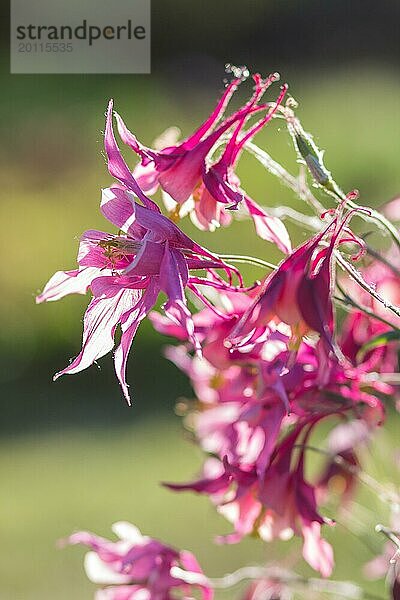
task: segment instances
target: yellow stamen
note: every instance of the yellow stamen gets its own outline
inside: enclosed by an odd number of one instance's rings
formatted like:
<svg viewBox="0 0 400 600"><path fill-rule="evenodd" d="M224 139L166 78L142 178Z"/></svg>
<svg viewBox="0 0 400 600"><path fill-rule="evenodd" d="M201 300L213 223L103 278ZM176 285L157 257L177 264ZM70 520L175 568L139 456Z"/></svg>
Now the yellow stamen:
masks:
<svg viewBox="0 0 400 600"><path fill-rule="evenodd" d="M180 211L181 207L180 204L177 204L175 208L170 211L169 211L168 215L171 221L175 223L179 223L180 219Z"/></svg>

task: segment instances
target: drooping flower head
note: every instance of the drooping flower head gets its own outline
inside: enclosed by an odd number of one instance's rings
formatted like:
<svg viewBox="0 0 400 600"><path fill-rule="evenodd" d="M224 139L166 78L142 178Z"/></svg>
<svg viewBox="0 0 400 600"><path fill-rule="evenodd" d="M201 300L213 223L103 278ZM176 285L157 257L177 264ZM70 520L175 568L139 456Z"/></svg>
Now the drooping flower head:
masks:
<svg viewBox="0 0 400 600"><path fill-rule="evenodd" d="M264 239L275 243L283 252L288 253L291 249L289 236L283 223L277 218L269 215L241 189L239 180L234 170L245 145L272 119L287 92L287 85L284 85L275 103L259 104L262 97L271 84L280 78L275 72L264 80L259 74L254 74L255 89L251 98L245 105L218 124L231 97L248 73L247 69L234 68L235 78L227 87L216 107L207 120L190 136L180 143L163 148L157 151L143 146L125 124L120 115L116 115L120 137L140 157L141 162L134 172L145 191L153 193L159 184L167 196L167 201L175 217L179 217L183 205L190 204L194 222L200 228L213 230L216 226L229 224L231 217L225 209L235 209L243 202L247 211L254 221L257 233ZM213 160L212 155L216 146L225 144L223 137L233 128L220 158ZM246 129L245 125L250 118L261 111L267 112L265 116Z"/></svg>
<svg viewBox="0 0 400 600"><path fill-rule="evenodd" d="M340 356L340 352L334 340L334 315L332 299L333 288L335 284L335 261L334 254L339 244L351 242L358 244L362 250L352 258L356 259L363 253L363 243L349 230L347 223L356 211L352 209L343 215L344 202L336 210L326 212L335 216L325 229L294 250L292 254L282 261L277 270L267 278L259 295L228 338L232 345L240 345L241 339L246 336L253 330L276 317L291 326L295 346L298 347L299 342L304 335L310 332L318 333L327 351ZM352 199L357 192L348 195Z"/></svg>
<svg viewBox="0 0 400 600"><path fill-rule="evenodd" d="M85 293L90 287L93 297L85 315L82 350L70 365L56 375L76 373L86 368L96 360L112 350L117 326L121 326L122 336L114 357L116 373L129 404L130 400L125 373L128 353L139 325L156 303L160 292L166 296L167 300L163 307L166 315L174 322L183 328L199 353L200 343L194 333L194 326L185 295L185 289L192 289L200 299L204 297L196 284L229 288L231 284L216 280L214 269L221 269L227 273L230 280L238 272L184 234L177 225L161 214L157 206L143 193L127 167L119 151L112 129L112 102L108 110L105 137L105 145L110 173L121 182L102 191L101 213L120 230L117 235L95 230L88 231L82 236L78 254L79 269L73 271L57 272L51 279L37 298L37 302L57 300L70 293ZM210 278L193 277L189 274L194 270L210 273Z"/></svg>
<svg viewBox="0 0 400 600"><path fill-rule="evenodd" d="M199 590L202 600L212 600L213 594L210 583L202 571L194 555L186 550L179 551L156 540L142 535L136 527L126 522L118 522L113 525L112 530L120 540L114 542L85 531L76 532L65 541L70 544L82 544L90 548L90 552L85 556L85 569L89 580L102 587L96 592L95 600L173 600L179 598L183 600L193 600L193 589Z"/></svg>

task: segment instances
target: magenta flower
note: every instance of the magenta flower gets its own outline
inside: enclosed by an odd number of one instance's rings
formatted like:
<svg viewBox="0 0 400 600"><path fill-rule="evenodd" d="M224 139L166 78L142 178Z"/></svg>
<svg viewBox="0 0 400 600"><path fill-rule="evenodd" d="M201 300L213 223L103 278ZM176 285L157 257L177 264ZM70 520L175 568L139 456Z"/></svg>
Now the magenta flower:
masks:
<svg viewBox="0 0 400 600"><path fill-rule="evenodd" d="M271 84L279 78L275 73L264 80L257 74L253 76L255 83L255 91L248 103L216 126L233 94L242 80L238 77L228 85L221 99L208 119L189 137L181 143L155 151L140 144L137 139L128 129L120 116L116 114L120 138L140 156L142 162L134 171L138 176L146 191L154 192L159 184L162 188L176 204L175 214L179 215L180 206L191 200L195 201L192 213L195 224L204 229L213 229L221 224L226 226L232 217L224 209L236 209L243 200L248 212L254 221L257 233L265 240L276 243L283 252L288 253L291 249L290 240L285 227L278 218L270 216L243 192L234 169L246 142L251 140L272 118L282 101L287 90L287 86L283 86L280 94L273 107L259 104L260 99ZM216 144L221 144L221 137L234 126L236 126L221 156L214 164L210 157ZM244 132L242 131L247 120L254 114L267 109L267 114Z"/></svg>
<svg viewBox="0 0 400 600"><path fill-rule="evenodd" d="M235 345L240 344L242 337L247 335L256 328L263 325L276 317L291 326L294 343L298 348L302 336L312 331L319 334L327 352L332 351L335 355L342 356L334 340L334 314L332 300L332 293L335 282L334 275L334 251L339 244L350 241L361 246L361 251L355 258L359 257L363 250L362 242L346 227L355 210L351 210L343 216L343 205L339 206L334 217L325 229L297 248L292 254L282 261L277 270L265 281L262 291L228 338ZM354 197L354 192L348 196Z"/></svg>
<svg viewBox="0 0 400 600"><path fill-rule="evenodd" d="M139 325L154 306L161 291L168 297L163 307L165 313L173 322L182 327L198 352L200 345L195 333L191 314L187 306L185 288L191 289L200 299L204 298L196 284L229 288L228 284L209 279L191 277L190 270L205 270L213 275L214 269L222 268L230 275L237 271L229 266L189 238L172 222L160 213L151 200L147 199L126 167L117 147L110 125L112 108L110 104L105 135L105 142L110 172L121 181L119 185L103 190L101 211L120 231L120 235L113 235L100 231L88 231L82 236L78 254L79 269L73 271L57 272L51 279L37 298L37 302L57 300L70 293L84 293L90 288L93 298L85 314L82 349L78 356L64 369L55 375L72 374L81 371L113 349L115 329L120 325L122 332L120 343L114 355L116 373L128 403L130 399L125 373L128 353ZM143 202L144 206L135 201L135 195Z"/></svg>
<svg viewBox="0 0 400 600"><path fill-rule="evenodd" d="M195 333L201 340L204 358L200 361L192 352L193 346L184 330L168 323L168 319L157 315L151 319L158 330L178 338L184 345L167 349L167 356L189 376L198 400L188 418L188 423L202 449L214 458L205 461L203 478L192 483L167 485L174 490L190 490L208 495L223 515L233 523L234 531L223 540L236 543L245 535L256 533L265 540L297 534L303 537L303 555L308 562L325 576L330 573L333 562L331 547L321 538L321 527L327 521L321 516L319 507L326 497L332 477L343 476L343 500L349 499L354 487L354 475L339 467L336 459L347 459L355 468L354 448L369 439L371 432L383 421L383 406L379 396L390 391L382 382L372 382L363 363L356 365L327 356L321 339L317 344L302 341L297 349L295 362L286 367L290 353L290 328L285 323L273 321L262 323L244 339L241 346L227 348L224 341L241 321L253 301L247 294L221 294L217 307L203 309L194 317ZM305 452L310 433L322 419L333 418L340 423L332 429L328 450L333 454L325 472L313 483L306 480L304 474Z"/></svg>
<svg viewBox="0 0 400 600"><path fill-rule="evenodd" d="M219 539L224 542L235 543L241 540L245 535L257 533L265 542L275 538L288 539L294 534L301 535L303 539L303 556L308 563L325 577L329 576L333 567L333 554L331 546L321 538L321 525L330 521L320 516L317 507L316 488L304 479L304 447L294 459L296 445L304 446L313 427L318 419L302 422L275 447L269 467L261 481L254 469L233 467L225 458L222 464L212 458L206 464L204 478L189 484L165 484L170 488L176 491L190 490L209 495L219 510L234 526L234 533Z"/></svg>
<svg viewBox="0 0 400 600"><path fill-rule="evenodd" d="M76 373L86 368L113 348L116 326L120 324L122 331L121 341L115 353L115 369L126 399L130 402L125 376L126 363L129 350L139 325L156 303L159 293L164 292L168 298L163 308L169 318L184 329L198 352L201 346L194 332L194 326L185 298L185 287L196 290L197 295L201 297L201 293L191 281L189 270L202 269L228 268L222 261L198 245L180 231L178 227L159 213L133 202L126 191L116 186L103 191L101 210L107 218L123 231L123 235L112 235L99 231L88 231L82 236L78 257L79 270L74 271L58 272L53 276L37 299L38 302L56 300L70 293L85 293L89 286L94 297L89 306L85 316L82 350L69 366L55 376ZM210 279L206 284L214 285Z"/></svg>
<svg viewBox="0 0 400 600"><path fill-rule="evenodd" d="M117 522L111 528L120 540L113 542L85 531L78 532L68 537L67 544L83 544L92 550L85 556L85 568L87 576L92 582L101 586L95 596L96 600L173 600L177 598L184 600L192 600L192 588L199 589L202 600L212 600L213 594L210 583L202 571L194 555L187 551L178 551L154 539L142 535L136 527L127 522Z"/></svg>

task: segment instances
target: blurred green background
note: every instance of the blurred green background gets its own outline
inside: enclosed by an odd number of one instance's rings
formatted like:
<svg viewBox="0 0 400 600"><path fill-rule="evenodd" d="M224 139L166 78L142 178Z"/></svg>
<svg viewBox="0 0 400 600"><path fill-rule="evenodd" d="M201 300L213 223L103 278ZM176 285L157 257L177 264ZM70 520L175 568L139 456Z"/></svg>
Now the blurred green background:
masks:
<svg viewBox="0 0 400 600"><path fill-rule="evenodd" d="M221 92L225 61L248 66L265 74L278 70L300 104L299 115L320 146L327 149L325 162L345 190L360 188L362 203L377 207L400 192L400 100L398 25L400 3L394 2L295 1L203 2L152 0L153 73L148 76L62 76L10 75L8 71L7 4L3 4L1 70L0 175L2 184L0 273L1 277L0 379L2 402L0 425L0 462L3 486L0 496L0 600L84 599L92 597L93 589L83 575L80 549L56 550L56 540L81 527L107 535L112 522L123 519L136 523L144 532L195 551L205 569L214 577L247 563L294 553L288 546L264 546L252 540L235 547L217 547L212 544L213 535L230 530L205 500L162 490L158 481L190 479L201 464L201 453L184 437L180 422L173 412L176 397L192 394L186 379L162 357L161 346L167 342L143 323L131 354L128 373L135 404L128 410L114 377L110 355L82 374L51 383L51 376L79 352L83 311L89 299L74 296L53 304L35 306L34 297L55 270L74 268L79 235L87 228L110 229L98 213L100 190L111 182L101 153L105 106L110 96L138 138L148 144L169 125L178 125L185 136L208 114ZM388 519L380 504L365 492L360 495L355 535L339 525L329 536L338 551L335 578L360 578L360 567L381 545L372 532L376 521ZM182 226L213 250L257 255L273 262L281 257L272 246L255 238L251 225L243 221L213 235L195 232L188 222ZM240 171L244 185L260 204L299 206L297 200L249 157L244 157ZM287 133L274 123L258 137L258 143L291 169L297 168ZM383 480L393 480L393 466L389 455L395 442L396 423L391 424L392 433L381 433L378 452L368 459L369 468ZM369 591L385 596L383 582L368 585ZM290 228L298 243L307 233ZM261 273L247 272L249 279Z"/></svg>

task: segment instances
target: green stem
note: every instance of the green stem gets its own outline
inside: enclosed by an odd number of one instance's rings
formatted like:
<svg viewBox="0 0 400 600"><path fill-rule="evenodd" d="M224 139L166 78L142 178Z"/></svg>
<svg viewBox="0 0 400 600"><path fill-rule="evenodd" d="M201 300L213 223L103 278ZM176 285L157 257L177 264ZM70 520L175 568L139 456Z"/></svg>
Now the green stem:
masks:
<svg viewBox="0 0 400 600"><path fill-rule="evenodd" d="M316 593L333 594L347 599L360 600L384 600L380 597L365 591L358 585L352 582L322 579L314 577L305 577L291 571L276 567L247 566L249 567L243 567L221 578L209 579L211 586L215 589L227 589L235 586L243 581L248 580L268 579L274 582L283 584L295 590L302 590L307 589L312 593Z"/></svg>
<svg viewBox="0 0 400 600"><path fill-rule="evenodd" d="M400 539L394 534L392 530L386 527L381 524L377 524L379 525L376 525L375 530L377 533L381 533L388 539L396 546L399 551L400 549Z"/></svg>
<svg viewBox="0 0 400 600"><path fill-rule="evenodd" d="M219 254L218 256L223 260L228 260L232 262L240 263L249 264L256 266L267 268L275 270L279 267L271 263L258 258L244 255Z"/></svg>
<svg viewBox="0 0 400 600"><path fill-rule="evenodd" d="M303 200L312 207L317 214L324 212L325 208L315 197L310 190L307 185L304 177L296 177L291 174L277 162L266 152L251 142L246 142L245 147L271 174L275 176L287 187L293 191Z"/></svg>
<svg viewBox="0 0 400 600"><path fill-rule="evenodd" d="M400 308L396 306L389 301L384 299L377 293L375 289L368 284L357 270L343 258L339 251L335 251L336 260L339 264L350 276L353 279L366 291L375 299L381 303L384 307L390 310L400 318Z"/></svg>
<svg viewBox="0 0 400 600"><path fill-rule="evenodd" d="M383 215L379 212L372 208L367 207L370 214L360 212L360 216L367 221L376 221L381 227L381 229L385 229L390 235L392 239L400 250L400 236L399 232L395 226ZM354 201L348 200L347 205L351 208L360 209L358 208L362 208L356 203Z"/></svg>

